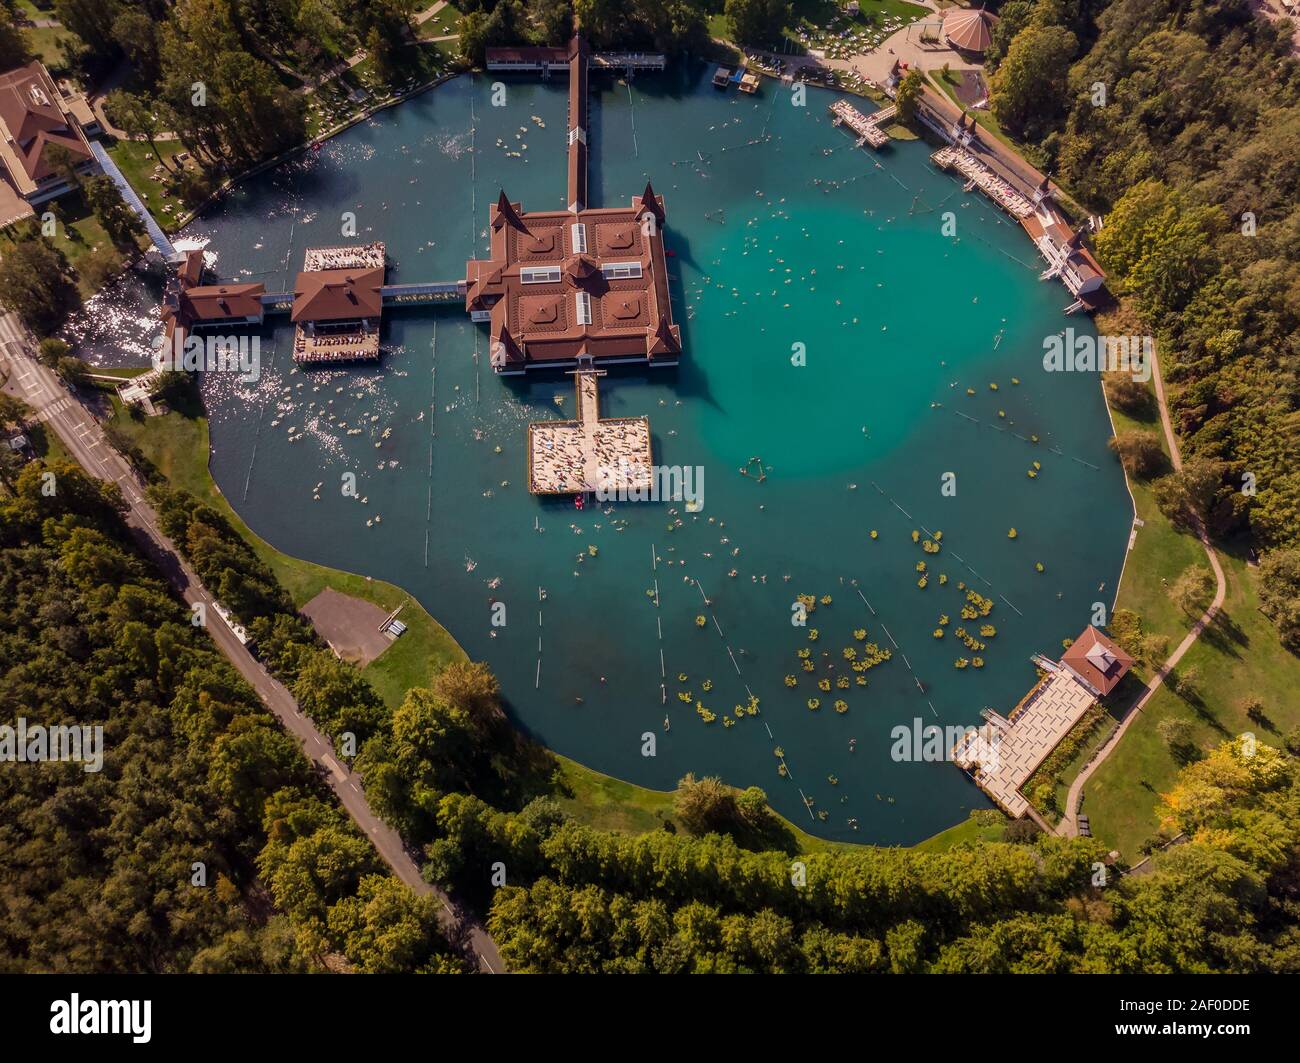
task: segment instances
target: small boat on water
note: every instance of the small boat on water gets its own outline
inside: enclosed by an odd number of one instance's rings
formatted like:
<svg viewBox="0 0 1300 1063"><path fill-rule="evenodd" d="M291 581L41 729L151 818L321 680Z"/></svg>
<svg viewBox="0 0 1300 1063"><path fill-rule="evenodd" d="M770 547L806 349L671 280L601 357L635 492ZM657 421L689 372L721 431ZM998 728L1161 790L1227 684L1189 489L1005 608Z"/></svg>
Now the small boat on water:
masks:
<svg viewBox="0 0 1300 1063"><path fill-rule="evenodd" d="M712 83L715 88L726 89L731 81L733 74L733 70L728 67L719 65L716 70L712 78Z"/></svg>

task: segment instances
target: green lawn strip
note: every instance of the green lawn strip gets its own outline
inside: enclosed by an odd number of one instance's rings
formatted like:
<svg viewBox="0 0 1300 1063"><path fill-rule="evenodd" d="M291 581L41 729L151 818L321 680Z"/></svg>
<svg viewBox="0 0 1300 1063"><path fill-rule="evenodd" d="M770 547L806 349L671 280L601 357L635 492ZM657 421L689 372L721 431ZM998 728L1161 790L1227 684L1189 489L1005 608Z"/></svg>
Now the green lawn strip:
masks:
<svg viewBox="0 0 1300 1063"><path fill-rule="evenodd" d="M675 823L673 816L674 792L654 790L637 786L587 768L565 757L559 755L561 788L566 794L557 801L573 817L594 828L636 834L663 829L665 823Z"/></svg>
<svg viewBox="0 0 1300 1063"><path fill-rule="evenodd" d="M1106 723L1114 720L1100 703L1096 703L1080 718L1022 786L1021 791L1040 814L1051 823L1059 822L1061 804L1058 798L1063 779L1066 792L1077 771L1070 773L1072 766L1087 749L1095 748L1096 735L1109 730ZM1050 787L1051 803L1040 798L1039 789L1045 786Z"/></svg>
<svg viewBox="0 0 1300 1063"><path fill-rule="evenodd" d="M171 206L173 214L178 216L187 213L180 198L165 196L166 184L162 181L153 180L154 168L162 162L175 169L172 158L186 150L180 141L157 141L157 147L161 160L155 155L152 147L144 141L106 140L108 153L159 224L167 231L175 226L164 206ZM170 175L163 171L164 180Z"/></svg>
<svg viewBox="0 0 1300 1063"><path fill-rule="evenodd" d="M148 367L90 367L90 371L97 376L104 377L112 377L122 380L130 379L150 371Z"/></svg>
<svg viewBox="0 0 1300 1063"><path fill-rule="evenodd" d="M949 828L914 846L917 851L934 853L946 851L962 844L1001 841L1005 829L1010 822L1004 814L995 810L974 810L966 820Z"/></svg>
<svg viewBox="0 0 1300 1063"><path fill-rule="evenodd" d="M633 834L665 829L665 823L673 830L683 830L673 814L676 791L659 791L638 786L589 769L565 757L556 755L561 767L560 775L561 789L567 794L557 801L574 818L594 828ZM860 847L854 843L832 841L812 836L774 812L781 825L793 838L794 847L801 853L853 850Z"/></svg>
<svg viewBox="0 0 1300 1063"><path fill-rule="evenodd" d="M1159 825L1159 794L1171 788L1181 764L1156 730L1161 720L1173 717L1192 723L1195 744L1205 750L1230 736L1250 731L1269 744L1280 744L1281 736L1300 723L1300 701L1293 693L1300 685L1300 661L1281 647L1274 627L1258 610L1257 573L1238 554L1218 549L1228 587L1220 621L1194 644L1180 663L1178 671L1194 668L1198 674L1195 705L1163 685L1085 786L1084 812L1089 816L1091 831L1135 862L1141 857L1143 844L1155 838ZM1139 517L1145 522L1128 557L1120 587L1117 607L1132 610L1142 618L1144 631L1166 635L1172 652L1194 621L1170 602L1167 589L1188 566L1209 567L1203 549L1195 537L1174 527L1155 504L1149 485L1130 477ZM1272 730L1248 720L1239 705L1248 694L1261 698ZM1112 408L1117 432L1134 429L1155 431L1163 437L1158 420L1138 421Z"/></svg>
<svg viewBox="0 0 1300 1063"><path fill-rule="evenodd" d="M1092 759L1095 752L1112 734L1119 722L1113 713L1108 713L1100 725L1091 731L1083 741L1079 742L1070 761L1054 777L1054 798L1055 808L1059 810L1064 808L1070 786L1078 775Z"/></svg>

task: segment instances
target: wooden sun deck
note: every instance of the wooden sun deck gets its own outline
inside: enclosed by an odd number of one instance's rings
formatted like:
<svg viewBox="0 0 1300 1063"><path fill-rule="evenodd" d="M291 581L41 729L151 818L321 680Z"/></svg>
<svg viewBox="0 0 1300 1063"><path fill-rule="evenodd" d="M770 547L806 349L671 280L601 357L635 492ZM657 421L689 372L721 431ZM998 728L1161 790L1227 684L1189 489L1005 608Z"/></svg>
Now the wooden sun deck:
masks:
<svg viewBox="0 0 1300 1063"><path fill-rule="evenodd" d="M896 116L896 107L890 106L882 109L869 116L864 115L845 100L841 99L831 104L830 109L833 125L844 125L860 138L858 144L865 143L876 149L881 148L889 142L889 137L882 127Z"/></svg>
<svg viewBox="0 0 1300 1063"><path fill-rule="evenodd" d="M580 370L574 374L579 420L533 422L528 427L528 480L530 492L536 494L582 494L599 490L611 494L632 493L649 489L652 475L652 457L649 421L646 417L600 419L599 413L598 371Z"/></svg>
<svg viewBox="0 0 1300 1063"><path fill-rule="evenodd" d="M300 364L310 364L364 362L377 361L380 357L380 343L378 331L310 334L300 325L295 328L293 359Z"/></svg>
<svg viewBox="0 0 1300 1063"><path fill-rule="evenodd" d="M315 272L336 269L368 269L385 267L385 244L380 241L364 245L349 245L330 247L307 248L304 257L303 272Z"/></svg>
<svg viewBox="0 0 1300 1063"><path fill-rule="evenodd" d="M932 154L930 159L941 169L954 170L967 178L969 183L978 188L999 207L1017 219L1025 217L1033 211L1033 202L1022 194L1008 181L997 174L969 151L958 145L946 145Z"/></svg>
<svg viewBox="0 0 1300 1063"><path fill-rule="evenodd" d="M1015 818L1031 813L1030 803L1020 789L1095 702L1093 695L1065 669L1050 673L1038 682L1007 719L986 710L987 724L963 737L950 751L954 762L969 772L976 783L1009 815Z"/></svg>

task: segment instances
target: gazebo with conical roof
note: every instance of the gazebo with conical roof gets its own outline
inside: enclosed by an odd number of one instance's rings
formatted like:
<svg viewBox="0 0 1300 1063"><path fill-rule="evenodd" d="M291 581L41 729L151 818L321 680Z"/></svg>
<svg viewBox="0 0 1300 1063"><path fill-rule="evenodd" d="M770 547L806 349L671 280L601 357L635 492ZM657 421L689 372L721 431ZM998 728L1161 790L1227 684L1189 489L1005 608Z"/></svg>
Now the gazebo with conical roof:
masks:
<svg viewBox="0 0 1300 1063"><path fill-rule="evenodd" d="M946 13L943 23L943 34L953 48L961 52L982 55L991 44L992 30L997 21L997 17L981 8L950 11Z"/></svg>

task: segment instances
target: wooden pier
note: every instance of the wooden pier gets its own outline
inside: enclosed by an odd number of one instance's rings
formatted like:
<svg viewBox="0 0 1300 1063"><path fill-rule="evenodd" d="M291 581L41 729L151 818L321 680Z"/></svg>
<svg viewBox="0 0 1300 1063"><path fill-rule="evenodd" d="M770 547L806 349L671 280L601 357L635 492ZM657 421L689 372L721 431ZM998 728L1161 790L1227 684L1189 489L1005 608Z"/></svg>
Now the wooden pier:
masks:
<svg viewBox="0 0 1300 1063"><path fill-rule="evenodd" d="M979 189L998 206L1016 219L1021 219L1033 212L1034 204L1009 182L1001 177L964 147L950 143L931 154L931 161L941 169L952 170L967 178L967 190Z"/></svg>
<svg viewBox="0 0 1300 1063"><path fill-rule="evenodd" d="M611 497L634 499L646 495L651 485L652 461L649 421L646 417L600 419L598 378L605 375L604 370L582 367L574 372L578 419L562 421L550 420L530 423L528 433L528 487L533 494L582 494L599 490Z"/></svg>
<svg viewBox="0 0 1300 1063"><path fill-rule="evenodd" d="M871 116L864 115L844 99L834 101L829 109L832 116L832 125L843 125L859 137L859 147L864 143L878 150L889 142L889 137L882 127L896 117L896 107L891 105L875 112Z"/></svg>

